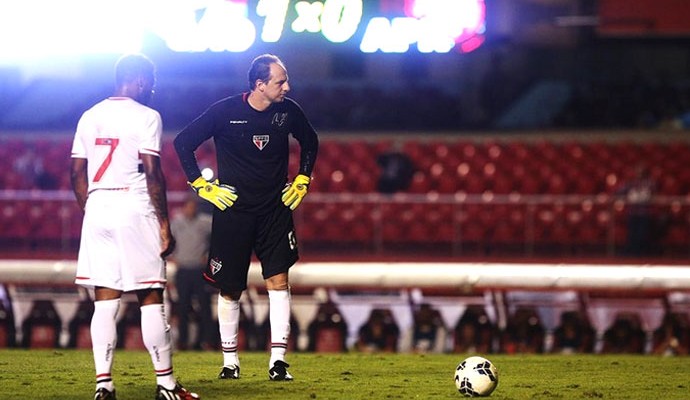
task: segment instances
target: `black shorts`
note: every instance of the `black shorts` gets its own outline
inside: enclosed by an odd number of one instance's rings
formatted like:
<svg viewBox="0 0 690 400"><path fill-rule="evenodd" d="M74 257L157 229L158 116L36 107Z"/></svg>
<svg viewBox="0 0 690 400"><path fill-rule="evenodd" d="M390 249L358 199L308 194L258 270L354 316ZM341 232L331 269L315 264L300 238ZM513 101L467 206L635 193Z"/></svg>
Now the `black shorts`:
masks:
<svg viewBox="0 0 690 400"><path fill-rule="evenodd" d="M204 279L211 285L224 291L242 291L246 289L252 252L254 252L261 263L263 279L288 271L299 258L292 214L291 210L281 203L267 214L250 213L234 210L230 207L224 211L214 210L209 261L204 272Z"/></svg>

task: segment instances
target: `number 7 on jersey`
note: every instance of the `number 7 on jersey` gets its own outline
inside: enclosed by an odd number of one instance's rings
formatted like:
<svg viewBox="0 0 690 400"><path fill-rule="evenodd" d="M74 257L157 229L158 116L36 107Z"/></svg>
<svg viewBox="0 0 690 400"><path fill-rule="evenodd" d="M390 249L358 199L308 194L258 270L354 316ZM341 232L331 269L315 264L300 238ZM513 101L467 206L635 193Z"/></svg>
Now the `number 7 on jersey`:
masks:
<svg viewBox="0 0 690 400"><path fill-rule="evenodd" d="M107 155L98 169L94 177L93 182L98 182L100 180L111 163L113 154L119 143L119 138L95 138L95 146L109 146L110 149Z"/></svg>

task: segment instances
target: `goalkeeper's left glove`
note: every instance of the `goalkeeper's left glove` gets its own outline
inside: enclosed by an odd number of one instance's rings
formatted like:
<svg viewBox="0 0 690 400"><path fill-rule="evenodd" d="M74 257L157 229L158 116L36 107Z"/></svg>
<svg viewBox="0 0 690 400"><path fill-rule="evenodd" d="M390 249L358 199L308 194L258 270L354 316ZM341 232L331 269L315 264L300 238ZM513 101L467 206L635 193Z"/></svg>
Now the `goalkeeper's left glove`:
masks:
<svg viewBox="0 0 690 400"><path fill-rule="evenodd" d="M308 176L301 174L297 175L292 183L284 188L282 198L283 203L287 206L292 210L294 210L298 207L302 200L306 195L308 190L308 186L310 182L310 178Z"/></svg>

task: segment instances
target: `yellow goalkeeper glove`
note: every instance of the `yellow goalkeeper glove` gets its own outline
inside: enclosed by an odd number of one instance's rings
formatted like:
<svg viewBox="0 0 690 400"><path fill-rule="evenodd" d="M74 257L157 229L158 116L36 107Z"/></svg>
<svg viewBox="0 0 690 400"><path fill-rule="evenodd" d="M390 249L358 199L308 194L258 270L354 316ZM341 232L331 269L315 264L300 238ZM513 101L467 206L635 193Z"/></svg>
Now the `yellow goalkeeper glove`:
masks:
<svg viewBox="0 0 690 400"><path fill-rule="evenodd" d="M237 199L236 189L232 186L224 184L219 184L217 178L214 182L209 182L202 177L200 177L190 184L193 190L203 199L210 202L222 211L229 207L231 207Z"/></svg>
<svg viewBox="0 0 690 400"><path fill-rule="evenodd" d="M310 178L308 176L301 174L297 175L292 183L284 188L282 198L283 203L287 206L292 210L294 210L298 207L302 200L306 195L308 190L308 186L310 182Z"/></svg>

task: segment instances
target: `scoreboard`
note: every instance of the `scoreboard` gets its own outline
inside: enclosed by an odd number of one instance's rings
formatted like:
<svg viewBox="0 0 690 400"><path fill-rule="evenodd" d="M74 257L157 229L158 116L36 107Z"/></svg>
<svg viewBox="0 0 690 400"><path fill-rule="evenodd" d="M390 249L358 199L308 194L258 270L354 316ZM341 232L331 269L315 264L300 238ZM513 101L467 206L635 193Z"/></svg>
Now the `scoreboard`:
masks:
<svg viewBox="0 0 690 400"><path fill-rule="evenodd" d="M483 44L486 30L486 8L483 0L188 0L2 0L0 4L0 60L83 54L109 54L140 51L151 38L171 52L243 52L268 44L299 46L345 47L367 53L402 53L411 52L428 53L471 52Z"/></svg>

